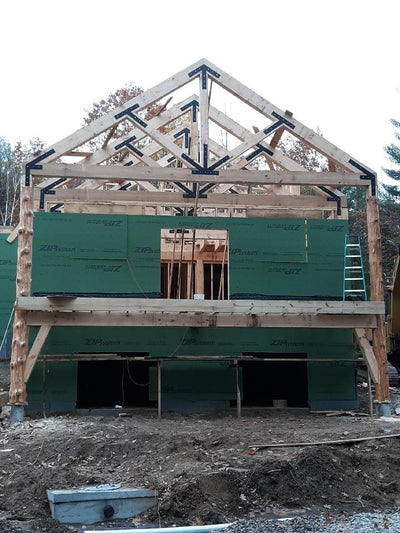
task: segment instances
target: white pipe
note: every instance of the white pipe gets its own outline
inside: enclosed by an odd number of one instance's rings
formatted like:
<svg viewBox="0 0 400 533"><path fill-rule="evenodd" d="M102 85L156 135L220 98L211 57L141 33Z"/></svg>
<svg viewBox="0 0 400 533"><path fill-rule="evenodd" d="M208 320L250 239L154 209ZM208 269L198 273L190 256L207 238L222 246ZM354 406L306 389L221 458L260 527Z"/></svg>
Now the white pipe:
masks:
<svg viewBox="0 0 400 533"><path fill-rule="evenodd" d="M125 529L106 529L107 533L208 533L213 531L222 530L234 524L232 523L227 523L223 524L206 525L198 526L194 526L172 527L161 528ZM83 533L105 533L105 530L91 530L85 529Z"/></svg>

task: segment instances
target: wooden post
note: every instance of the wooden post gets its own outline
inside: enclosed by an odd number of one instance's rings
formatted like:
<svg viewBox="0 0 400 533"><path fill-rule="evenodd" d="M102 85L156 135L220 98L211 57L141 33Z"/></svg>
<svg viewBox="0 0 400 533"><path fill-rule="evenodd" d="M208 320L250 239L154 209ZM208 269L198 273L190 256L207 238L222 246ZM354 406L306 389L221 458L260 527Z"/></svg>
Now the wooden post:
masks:
<svg viewBox="0 0 400 533"><path fill-rule="evenodd" d="M373 401L372 388L372 384L371 375L369 370L367 367L367 372L368 392L368 397L369 413L370 417L373 417L374 414L373 409Z"/></svg>
<svg viewBox="0 0 400 533"><path fill-rule="evenodd" d="M383 278L381 260L381 238L380 233L378 199L377 196L372 196L368 191L366 202L366 208L368 235L369 265L370 269L370 296L372 301L384 301ZM379 383L376 384L376 398L378 415L385 416L390 416L390 404L388 371L384 315L377 315L377 327L372 330L372 337L374 354L378 364L379 372Z"/></svg>
<svg viewBox="0 0 400 533"><path fill-rule="evenodd" d="M26 321L26 311L22 311L17 308L15 311L13 331L13 336L10 369L10 389L9 396L10 402L14 409L15 414L14 421L20 420L23 412L22 406L26 404L26 384L24 379L25 365L29 347L29 327ZM18 231L19 235L17 261L16 290L17 297L30 295L31 283L32 251L33 221L33 189L30 187L21 187L20 227Z"/></svg>
<svg viewBox="0 0 400 533"><path fill-rule="evenodd" d="M204 86L202 76L200 76L199 83L199 99L200 121L200 161L203 167L208 166L209 144L209 97L207 85L208 85L207 80Z"/></svg>
<svg viewBox="0 0 400 533"><path fill-rule="evenodd" d="M211 272L211 300L215 299L214 298L214 290L213 286L214 282L214 263L211 263L211 268L210 266Z"/></svg>
<svg viewBox="0 0 400 533"><path fill-rule="evenodd" d="M196 262L195 283L195 293L204 295L204 265L202 259L199 257Z"/></svg>
<svg viewBox="0 0 400 533"><path fill-rule="evenodd" d="M193 279L195 259L194 260L195 252L195 245L196 233L196 229L192 229L192 241L191 260L189 266L190 266L189 275L189 284L188 299L193 299L194 292L193 283ZM194 212L194 216L196 216L195 210Z"/></svg>
<svg viewBox="0 0 400 533"><path fill-rule="evenodd" d="M157 364L157 402L158 414L158 418L161 419L162 413L162 377L161 373L162 367L162 361L158 359Z"/></svg>
<svg viewBox="0 0 400 533"><path fill-rule="evenodd" d="M180 256L179 259L178 270L177 289L177 293L176 298L181 300L182 296L181 294L182 290L182 263L183 259L184 243L184 231L185 231L182 227L181 240Z"/></svg>
<svg viewBox="0 0 400 533"><path fill-rule="evenodd" d="M237 405L237 417L241 419L241 396L240 383L240 379L238 362L239 361L235 360L236 372L236 385Z"/></svg>
<svg viewBox="0 0 400 533"><path fill-rule="evenodd" d="M174 270L175 248L176 244L176 239L177 231L175 228L174 235L174 240L173 245L172 256L170 266L170 275L168 281L168 291L167 298L170 299L171 297L172 282L173 278Z"/></svg>
<svg viewBox="0 0 400 533"><path fill-rule="evenodd" d="M223 260L221 265L221 269L220 282L218 294L218 299L224 299L225 294L224 285L224 272L225 260L227 249L227 236L225 239L225 243L223 256Z"/></svg>

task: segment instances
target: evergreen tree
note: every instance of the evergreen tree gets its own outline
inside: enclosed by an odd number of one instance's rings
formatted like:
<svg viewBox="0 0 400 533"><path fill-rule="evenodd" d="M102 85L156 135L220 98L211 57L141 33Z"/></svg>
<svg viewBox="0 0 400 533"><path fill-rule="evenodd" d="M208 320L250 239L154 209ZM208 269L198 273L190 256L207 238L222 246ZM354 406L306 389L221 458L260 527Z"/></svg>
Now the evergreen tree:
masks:
<svg viewBox="0 0 400 533"><path fill-rule="evenodd" d="M392 143L384 147L385 152L389 155L389 160L398 167L393 169L385 168L383 169L386 174L393 180L400 181L400 147ZM398 185L387 185L383 184L383 187L388 196L394 199L400 199L400 190ZM395 134L396 140L400 141L400 122L394 119L391 119L391 122L396 129Z"/></svg>

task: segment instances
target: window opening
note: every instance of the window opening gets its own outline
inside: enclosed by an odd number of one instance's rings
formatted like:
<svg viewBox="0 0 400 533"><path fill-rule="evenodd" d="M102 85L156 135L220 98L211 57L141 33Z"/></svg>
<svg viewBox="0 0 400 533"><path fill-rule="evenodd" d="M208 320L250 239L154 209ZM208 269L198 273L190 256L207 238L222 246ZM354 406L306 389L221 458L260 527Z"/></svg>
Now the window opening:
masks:
<svg viewBox="0 0 400 533"><path fill-rule="evenodd" d="M172 299L201 299L218 300L229 299L229 238L227 230L212 230L175 228L175 229L161 229L161 294L163 298Z"/></svg>

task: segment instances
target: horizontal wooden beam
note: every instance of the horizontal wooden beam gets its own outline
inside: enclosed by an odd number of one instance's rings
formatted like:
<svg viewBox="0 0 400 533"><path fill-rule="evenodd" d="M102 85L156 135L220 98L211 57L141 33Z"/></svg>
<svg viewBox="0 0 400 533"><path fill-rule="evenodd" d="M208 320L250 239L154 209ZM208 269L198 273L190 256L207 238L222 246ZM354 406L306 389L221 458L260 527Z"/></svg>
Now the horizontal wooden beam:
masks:
<svg viewBox="0 0 400 533"><path fill-rule="evenodd" d="M368 187L368 180L361 180L362 174L338 172L281 171L249 170L221 170L218 175L193 174L190 168L157 168L141 166L135 166L129 167L113 165L53 164L43 164L40 169L32 170L32 176L42 177L58 177L84 179L106 179L110 181L124 179L138 181L142 180L151 181L186 182L211 183L260 184L305 185L355 186Z"/></svg>
<svg viewBox="0 0 400 533"><path fill-rule="evenodd" d="M28 311L27 316L27 324L31 326L38 325L83 327L88 326L113 327L229 327L256 328L330 328L350 329L359 328L376 328L376 317L372 315L330 315L294 314L290 315L274 314L233 314L225 313L221 314L196 312L192 313L166 312L147 312L117 313L96 311L91 313L67 312L58 312Z"/></svg>
<svg viewBox="0 0 400 533"><path fill-rule="evenodd" d="M44 198L52 203L82 202L86 203L105 202L128 203L132 205L193 206L193 198L185 198L184 193L141 191L100 190L82 189L56 189L51 197ZM308 208L312 209L319 208L326 210L332 209L332 204L323 197L315 195L298 195L285 194L281 195L271 194L241 194L207 193L207 198L197 198L197 206L230 207L244 208L249 207L285 207ZM39 198L40 190L35 189L35 198Z"/></svg>
<svg viewBox="0 0 400 533"><path fill-rule="evenodd" d="M192 300L186 299L178 300L135 298L112 298L70 297L56 296L54 297L18 297L16 301L16 308L21 310L34 311L105 312L171 312L184 313L188 312L197 313L258 314L281 314L285 315L298 314L320 314L329 315L333 314L358 315L368 315L385 314L384 302L368 301L353 301L279 300Z"/></svg>
<svg viewBox="0 0 400 533"><path fill-rule="evenodd" d="M46 354L38 358L39 361L80 361L111 360L128 361L137 363L150 364L160 361L221 361L245 363L258 363L262 362L269 363L280 362L289 363L293 362L310 364L317 363L336 363L341 362L351 364L355 366L365 366L365 362L363 358L337 358L333 357L325 358L315 358L293 357L289 358L281 357L254 357L238 355L234 356L219 355L205 356L198 355L194 356L179 355L174 357L164 356L159 357L153 356L139 357L123 355L112 352L98 353L94 352L88 353L78 353L69 354Z"/></svg>

